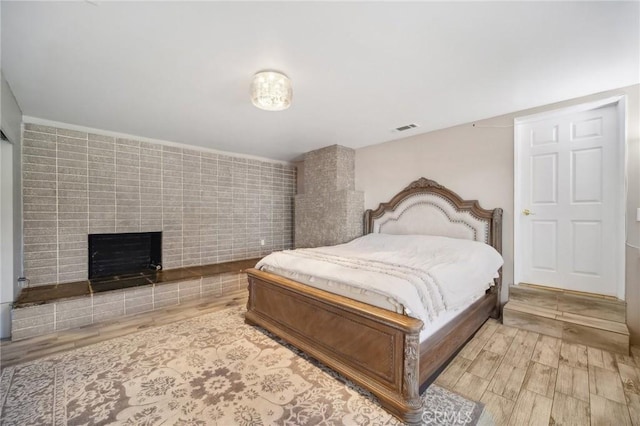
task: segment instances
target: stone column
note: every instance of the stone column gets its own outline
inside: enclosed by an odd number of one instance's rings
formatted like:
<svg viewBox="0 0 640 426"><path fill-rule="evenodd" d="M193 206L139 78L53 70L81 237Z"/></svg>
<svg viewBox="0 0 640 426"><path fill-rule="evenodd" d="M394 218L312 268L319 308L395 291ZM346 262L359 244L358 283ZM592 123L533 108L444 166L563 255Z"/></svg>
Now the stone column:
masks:
<svg viewBox="0 0 640 426"><path fill-rule="evenodd" d="M355 191L355 150L337 145L333 145L305 153L303 167L303 192L295 196L295 244L296 248L309 247L314 247L344 243L362 235L363 229L364 195L363 191Z"/></svg>

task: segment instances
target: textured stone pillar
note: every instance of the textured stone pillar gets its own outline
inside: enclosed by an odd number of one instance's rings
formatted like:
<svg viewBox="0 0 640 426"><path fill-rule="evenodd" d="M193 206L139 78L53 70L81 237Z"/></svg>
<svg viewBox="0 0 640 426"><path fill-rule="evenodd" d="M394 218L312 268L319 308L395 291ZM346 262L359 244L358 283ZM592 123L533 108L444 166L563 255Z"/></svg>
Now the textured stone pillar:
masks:
<svg viewBox="0 0 640 426"><path fill-rule="evenodd" d="M304 187L303 193L295 196L295 247L313 247L340 244L362 235L364 206L364 192L355 190L355 150L337 145L332 146L309 152L305 154L302 174Z"/></svg>

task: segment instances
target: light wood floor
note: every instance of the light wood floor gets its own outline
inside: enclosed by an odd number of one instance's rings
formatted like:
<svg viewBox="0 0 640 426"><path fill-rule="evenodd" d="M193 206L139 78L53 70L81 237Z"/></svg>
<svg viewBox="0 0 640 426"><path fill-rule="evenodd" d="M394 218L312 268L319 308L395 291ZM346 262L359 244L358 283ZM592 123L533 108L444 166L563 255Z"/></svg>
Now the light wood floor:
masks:
<svg viewBox="0 0 640 426"><path fill-rule="evenodd" d="M503 325L494 320L489 320L458 354L444 372L436 379L436 383L471 399L484 402L492 414L497 425L633 425L640 426L640 348L632 347L632 356L621 355L581 345L567 343L559 339Z"/></svg>
<svg viewBox="0 0 640 426"><path fill-rule="evenodd" d="M200 300L158 310L125 317L120 320L88 325L75 329L22 340L16 342L4 341L0 342L0 364L3 368L7 366L36 359L45 356L85 346L113 338L130 334L144 329L171 323L217 311L234 306L246 306L248 294L247 290L241 290L205 303Z"/></svg>
<svg viewBox="0 0 640 426"><path fill-rule="evenodd" d="M633 347L633 356L623 356L585 346L565 343L559 339L505 326L491 319L460 352L447 368L436 380L437 384L474 400L482 401L493 415L497 425L627 425L640 426L640 349ZM147 328L161 325L221 310L231 306L246 305L247 291L241 291L212 302L195 302L125 318L119 321L92 325L78 329L16 342L3 342L0 346L0 360L3 367L125 335Z"/></svg>

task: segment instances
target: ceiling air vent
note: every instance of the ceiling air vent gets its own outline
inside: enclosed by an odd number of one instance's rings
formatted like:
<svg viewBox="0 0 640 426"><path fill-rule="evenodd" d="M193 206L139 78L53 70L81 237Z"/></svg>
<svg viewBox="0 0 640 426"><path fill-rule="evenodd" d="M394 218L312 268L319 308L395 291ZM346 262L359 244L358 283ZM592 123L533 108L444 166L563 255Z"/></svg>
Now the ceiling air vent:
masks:
<svg viewBox="0 0 640 426"><path fill-rule="evenodd" d="M393 130L395 132L402 132L408 130L419 127L417 126L419 125L411 123L413 124L410 124L398 127Z"/></svg>

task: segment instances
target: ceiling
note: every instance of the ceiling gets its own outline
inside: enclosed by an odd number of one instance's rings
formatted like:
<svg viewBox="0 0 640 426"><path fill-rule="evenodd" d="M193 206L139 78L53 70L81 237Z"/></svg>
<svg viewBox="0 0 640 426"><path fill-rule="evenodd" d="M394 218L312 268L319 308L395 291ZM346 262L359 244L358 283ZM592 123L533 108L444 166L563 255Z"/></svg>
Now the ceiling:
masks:
<svg viewBox="0 0 640 426"><path fill-rule="evenodd" d="M551 2L537 3L501 2L397 3L227 2L14 2L2 0L2 69L25 115L60 122L275 159L290 160L307 151L335 143L356 148L640 82L640 2ZM249 87L252 75L262 69L283 70L292 80L294 95L291 108L282 112L266 112L251 106ZM400 134L391 129L411 123L421 125L417 128Z"/></svg>

